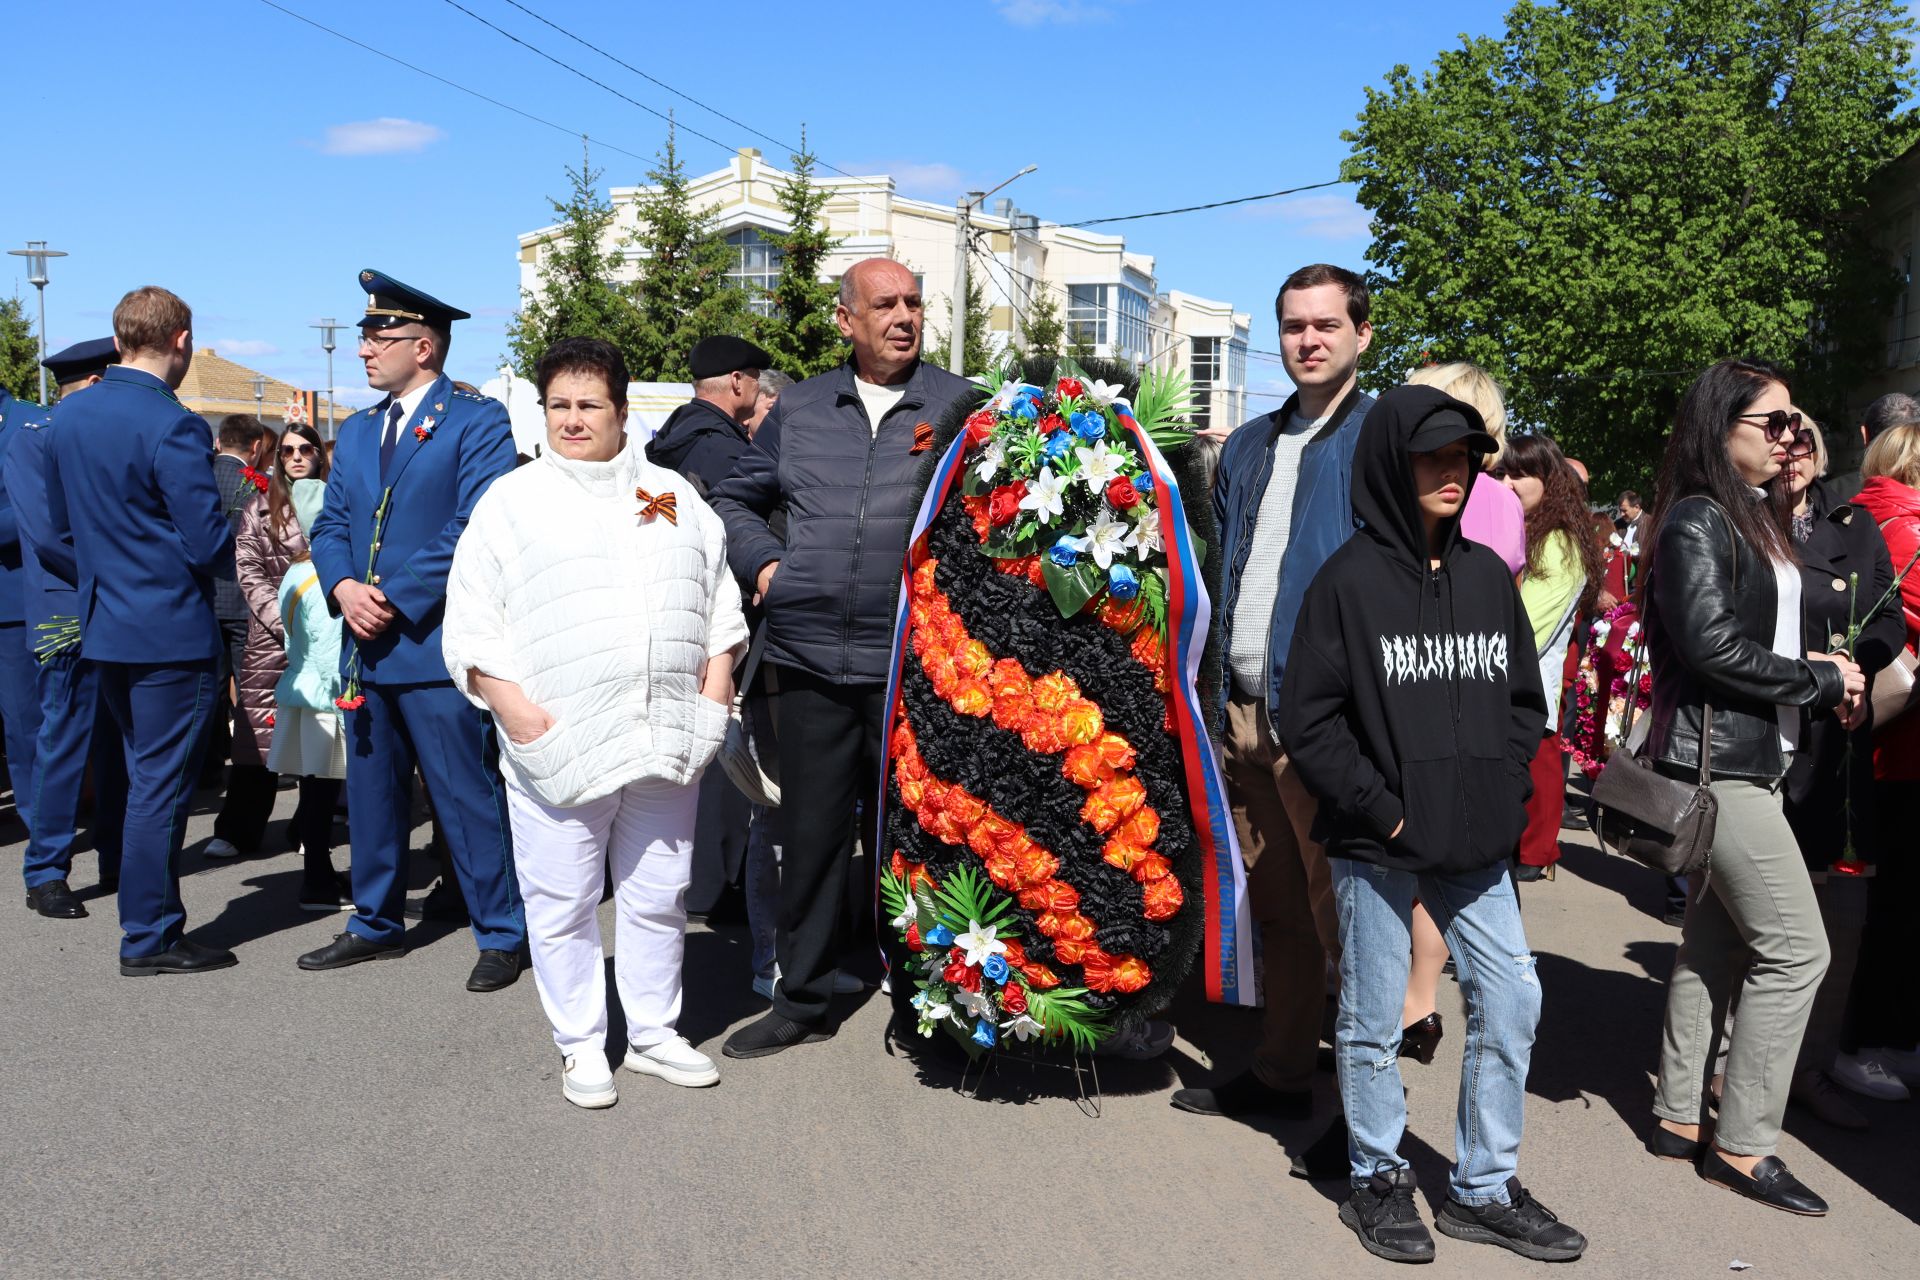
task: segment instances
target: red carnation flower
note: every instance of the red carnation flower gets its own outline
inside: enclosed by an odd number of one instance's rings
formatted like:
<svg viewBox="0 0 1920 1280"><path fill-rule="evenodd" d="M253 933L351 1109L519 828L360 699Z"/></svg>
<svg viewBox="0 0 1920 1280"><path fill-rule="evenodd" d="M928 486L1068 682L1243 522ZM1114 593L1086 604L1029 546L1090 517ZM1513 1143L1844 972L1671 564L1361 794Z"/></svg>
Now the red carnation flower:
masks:
<svg viewBox="0 0 1920 1280"><path fill-rule="evenodd" d="M1020 509L1019 504L1026 495L1028 486L1026 481L1022 480L995 488L991 493L988 511L989 524L996 527L1006 525L1015 519Z"/></svg>
<svg viewBox="0 0 1920 1280"><path fill-rule="evenodd" d="M916 922L910 922L907 927L905 937L908 949L913 952L920 952L925 948Z"/></svg>
<svg viewBox="0 0 1920 1280"><path fill-rule="evenodd" d="M1049 414L1039 420L1037 426L1043 434L1052 434L1067 429L1069 423L1057 414Z"/></svg>
<svg viewBox="0 0 1920 1280"><path fill-rule="evenodd" d="M1084 394L1084 387L1080 380L1070 377L1063 377L1057 381L1056 388L1058 395L1062 397L1077 397Z"/></svg>
<svg viewBox="0 0 1920 1280"><path fill-rule="evenodd" d="M243 479L254 487L258 492L265 493L269 488L269 481L267 477L250 466L243 466L242 473Z"/></svg>
<svg viewBox="0 0 1920 1280"><path fill-rule="evenodd" d="M966 419L965 427L968 440L968 447L976 447L984 442L991 435L994 424L994 415L986 410L982 410L973 414Z"/></svg>
<svg viewBox="0 0 1920 1280"><path fill-rule="evenodd" d="M1008 983L1003 989L1001 1003L1006 1012L1016 1015L1026 1013L1028 1006L1025 988L1017 983Z"/></svg>
<svg viewBox="0 0 1920 1280"><path fill-rule="evenodd" d="M1123 475L1116 475L1108 483L1105 490L1105 496L1108 503L1118 510L1127 511L1140 502L1140 495L1129 478Z"/></svg>

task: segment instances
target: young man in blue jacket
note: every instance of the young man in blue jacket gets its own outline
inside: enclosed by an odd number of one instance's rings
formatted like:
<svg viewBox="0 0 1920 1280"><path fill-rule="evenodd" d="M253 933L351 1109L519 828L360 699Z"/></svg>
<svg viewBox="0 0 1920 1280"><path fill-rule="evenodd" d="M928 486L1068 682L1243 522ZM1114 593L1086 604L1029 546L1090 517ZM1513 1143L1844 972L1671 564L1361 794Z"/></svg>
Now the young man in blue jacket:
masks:
<svg viewBox="0 0 1920 1280"><path fill-rule="evenodd" d="M1248 1071L1218 1084L1175 1092L1173 1106L1199 1114L1303 1120L1311 1114L1311 1089L1324 1013L1327 957L1339 947L1326 855L1309 835L1316 811L1277 733L1278 693L1300 604L1314 575L1354 530L1350 493L1355 440L1374 399L1357 388L1357 364L1371 337L1368 288L1360 275L1336 266L1315 263L1287 276L1276 302L1284 364L1297 389L1280 409L1246 423L1227 438L1217 465L1214 497L1225 567L1220 609L1228 667L1224 773L1248 878L1250 905L1261 942L1265 1009L1262 1036Z"/></svg>
<svg viewBox="0 0 1920 1280"><path fill-rule="evenodd" d="M71 536L78 573L75 599L82 656L93 664L104 699L123 738L129 774L120 886L121 972L127 976L199 972L235 965L234 953L186 940L177 872L189 805L216 699L217 658L222 641L213 605L213 577L232 568L233 547L213 476L210 428L174 397L193 356L190 309L176 294L147 285L122 297L112 317L121 363L106 370L100 384L55 406L51 428L52 460L64 507L53 512L53 539Z"/></svg>

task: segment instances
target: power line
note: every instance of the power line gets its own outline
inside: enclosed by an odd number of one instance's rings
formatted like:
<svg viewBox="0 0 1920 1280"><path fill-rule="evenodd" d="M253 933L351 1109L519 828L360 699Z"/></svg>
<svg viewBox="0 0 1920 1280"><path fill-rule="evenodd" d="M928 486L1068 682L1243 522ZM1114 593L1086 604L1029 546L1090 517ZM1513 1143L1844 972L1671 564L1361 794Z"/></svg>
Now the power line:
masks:
<svg viewBox="0 0 1920 1280"><path fill-rule="evenodd" d="M1082 228L1100 225L1175 215L1273 199L1303 192L1341 185L1343 180L1335 179L1265 193L1164 210L1100 218L1076 222L1048 223L1053 226Z"/></svg>
<svg viewBox="0 0 1920 1280"><path fill-rule="evenodd" d="M578 138L586 138L605 149L643 161L647 158L599 139L594 139L581 130L571 129L496 99L397 57L383 50L329 27L271 0L259 0L265 5L331 36L470 96L534 122Z"/></svg>

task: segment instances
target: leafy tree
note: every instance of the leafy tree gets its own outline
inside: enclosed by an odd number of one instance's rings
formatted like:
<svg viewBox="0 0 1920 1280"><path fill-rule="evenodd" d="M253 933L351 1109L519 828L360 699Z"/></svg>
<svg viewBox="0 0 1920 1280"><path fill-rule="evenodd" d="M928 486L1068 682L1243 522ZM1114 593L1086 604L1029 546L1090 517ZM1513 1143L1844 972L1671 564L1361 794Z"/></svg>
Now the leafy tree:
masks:
<svg viewBox="0 0 1920 1280"><path fill-rule="evenodd" d="M1501 38L1466 39L1418 77L1400 65L1367 98L1343 172L1373 216L1374 339L1368 363L1390 381L1425 359L1473 359L1506 384L1516 420L1548 430L1595 468L1595 493L1650 479L1677 399L1693 371L1727 355L1752 354L1791 364L1799 403L1817 411L1838 408L1845 387L1883 357L1885 305L1896 282L1863 230L1870 179L1916 137L1906 7L1891 0L1519 0Z"/></svg>
<svg viewBox="0 0 1920 1280"><path fill-rule="evenodd" d="M990 338L991 312L986 303L984 289L979 270L969 270L966 300L966 330L963 353L966 372L970 375L986 373L996 362L996 353ZM944 295L928 312L929 318L923 343L923 359L942 368L950 367L948 354L951 349L951 324L943 327L936 322L937 318L951 316L951 301Z"/></svg>
<svg viewBox="0 0 1920 1280"><path fill-rule="evenodd" d="M743 334L751 328L750 300L742 290L729 286L726 277L734 262L734 250L714 228L712 213L693 208L687 176L677 152L675 132L670 122L666 143L648 177L653 187L637 201L638 227L630 242L644 252L633 293L642 318L638 353L629 365L636 380L689 381L688 355L692 346L702 338L720 334Z"/></svg>
<svg viewBox="0 0 1920 1280"><path fill-rule="evenodd" d="M792 177L779 193L779 203L789 218L789 231L783 234L762 233L781 253L780 274L769 294L773 310L755 327L757 340L773 358L777 368L800 380L826 371L844 362L847 348L834 320L837 286L822 279L822 266L841 242L827 233L822 215L828 196L814 181L817 159L808 146L803 128L799 152L792 155Z"/></svg>
<svg viewBox="0 0 1920 1280"><path fill-rule="evenodd" d="M37 401L40 393L38 355L38 342L32 323L27 319L24 300L16 296L0 299L0 386L15 396L25 400Z"/></svg>
<svg viewBox="0 0 1920 1280"><path fill-rule="evenodd" d="M521 376L532 380L540 357L553 342L566 336L597 337L614 344L634 368L643 350L641 315L618 277L623 255L605 247L606 234L615 222L615 211L598 193L597 183L604 171L592 169L584 145L582 167L565 169L572 190L564 201L548 198L561 223L554 250L539 264L539 290L524 293L522 308L507 328L510 362Z"/></svg>
<svg viewBox="0 0 1920 1280"><path fill-rule="evenodd" d="M1065 325L1059 308L1053 297L1050 287L1044 281L1035 283L1031 301L1021 326L1025 336L1021 348L1022 353L1043 357L1059 355L1065 336Z"/></svg>

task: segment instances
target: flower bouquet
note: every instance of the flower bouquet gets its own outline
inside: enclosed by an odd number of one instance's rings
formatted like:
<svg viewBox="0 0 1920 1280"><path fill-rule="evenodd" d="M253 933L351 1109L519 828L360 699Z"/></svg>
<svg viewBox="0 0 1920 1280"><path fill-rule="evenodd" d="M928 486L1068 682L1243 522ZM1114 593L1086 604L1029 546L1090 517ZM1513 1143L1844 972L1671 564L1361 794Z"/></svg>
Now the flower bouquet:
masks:
<svg viewBox="0 0 1920 1280"><path fill-rule="evenodd" d="M1636 606L1630 601L1618 604L1594 621L1573 687L1573 713L1570 726L1563 737L1576 766L1590 779L1598 776L1612 752L1621 744L1630 712L1646 708L1651 696L1651 673L1635 667L1644 641Z"/></svg>
<svg viewBox="0 0 1920 1280"><path fill-rule="evenodd" d="M1165 1005L1205 942L1208 994L1229 1002L1250 1001L1243 876L1196 690L1209 608L1199 569L1205 552L1188 524L1176 475L1159 448L1183 442L1184 381L1147 378L1136 400L1070 366L1040 386L1004 376L931 453L930 484L909 544L890 687L881 899L906 950L921 1033L947 1032L978 1055L1008 1036L1085 1051Z"/></svg>

